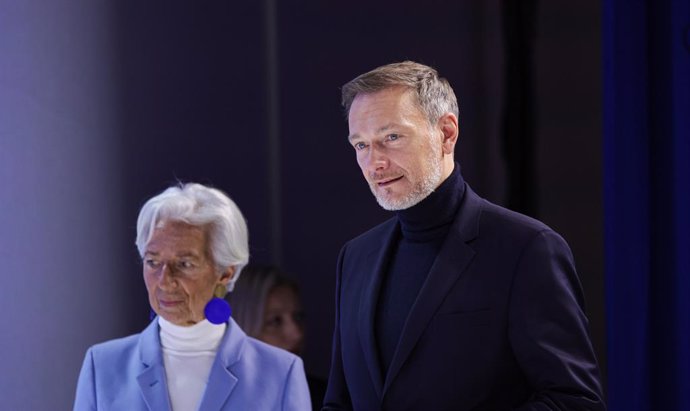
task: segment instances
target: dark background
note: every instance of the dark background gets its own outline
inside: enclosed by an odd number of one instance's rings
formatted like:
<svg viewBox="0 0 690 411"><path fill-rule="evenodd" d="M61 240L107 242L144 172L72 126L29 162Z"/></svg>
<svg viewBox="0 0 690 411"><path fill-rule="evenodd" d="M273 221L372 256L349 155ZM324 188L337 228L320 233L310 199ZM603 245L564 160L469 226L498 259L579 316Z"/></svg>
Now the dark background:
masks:
<svg viewBox="0 0 690 411"><path fill-rule="evenodd" d="M223 1L184 2L0 1L0 261L4 262L0 282L0 360L5 370L0 375L2 409L70 409L83 354L89 345L140 331L148 321L149 310L134 243L136 215L145 200L178 180L208 183L224 190L236 201L248 221L252 262L279 263L301 282L309 334L304 358L308 371L327 376L333 313L334 267L342 243L391 215L379 208L363 180L347 140L347 127L339 102L339 87L354 76L382 64L409 59L432 65L451 82L459 99L461 136L456 152L467 181L479 193L498 204L526 204L525 211L560 231L572 247L585 292L595 350L605 371L601 156L601 13L599 1L525 1L527 9L508 9L520 1L430 0L425 2ZM528 168L515 168L515 157L529 160ZM505 113L520 113L507 130Z"/></svg>

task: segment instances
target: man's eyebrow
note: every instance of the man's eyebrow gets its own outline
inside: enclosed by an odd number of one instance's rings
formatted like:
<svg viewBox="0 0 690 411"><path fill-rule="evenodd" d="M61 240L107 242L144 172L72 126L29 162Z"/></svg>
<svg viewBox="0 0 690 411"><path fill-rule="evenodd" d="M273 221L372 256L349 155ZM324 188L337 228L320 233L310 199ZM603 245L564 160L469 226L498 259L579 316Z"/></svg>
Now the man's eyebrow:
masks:
<svg viewBox="0 0 690 411"><path fill-rule="evenodd" d="M376 133L379 134L397 126L399 126L397 124L393 123L389 123L385 125L376 130ZM355 133L348 136L348 141L352 142L360 137L359 134Z"/></svg>
<svg viewBox="0 0 690 411"><path fill-rule="evenodd" d="M389 123L377 129L377 133L381 133L386 131L396 126L397 125L393 123Z"/></svg>

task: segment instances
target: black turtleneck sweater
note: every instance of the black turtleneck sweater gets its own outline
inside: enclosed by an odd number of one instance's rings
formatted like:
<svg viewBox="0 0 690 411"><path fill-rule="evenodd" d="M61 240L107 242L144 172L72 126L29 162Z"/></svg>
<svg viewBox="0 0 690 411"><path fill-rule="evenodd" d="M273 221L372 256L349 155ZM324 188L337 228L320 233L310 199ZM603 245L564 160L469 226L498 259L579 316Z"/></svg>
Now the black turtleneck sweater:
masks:
<svg viewBox="0 0 690 411"><path fill-rule="evenodd" d="M436 190L415 206L397 212L400 229L398 233L397 244L391 256L379 296L376 312L376 338L382 370L385 378L409 313L444 241L453 221L464 194L465 186L458 164L456 162L453 172Z"/></svg>

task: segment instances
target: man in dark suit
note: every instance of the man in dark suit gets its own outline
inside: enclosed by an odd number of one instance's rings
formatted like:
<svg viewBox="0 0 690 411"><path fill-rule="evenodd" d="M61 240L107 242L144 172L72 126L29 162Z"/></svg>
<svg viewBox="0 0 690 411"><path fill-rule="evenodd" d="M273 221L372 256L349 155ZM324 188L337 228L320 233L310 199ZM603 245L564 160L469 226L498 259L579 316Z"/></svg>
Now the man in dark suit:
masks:
<svg viewBox="0 0 690 411"><path fill-rule="evenodd" d="M454 161L454 149L458 136L458 105L452 88L433 68L410 61L383 66L357 77L343 87L343 104L348 114L349 138L364 176L379 204L397 215L347 243L341 251L337 267L336 312L331 371L323 410L428 410L432 411L455 410L605 410L597 364L590 341L581 288L568 245L558 234L539 221L494 205L475 194L462 178L459 165Z"/></svg>

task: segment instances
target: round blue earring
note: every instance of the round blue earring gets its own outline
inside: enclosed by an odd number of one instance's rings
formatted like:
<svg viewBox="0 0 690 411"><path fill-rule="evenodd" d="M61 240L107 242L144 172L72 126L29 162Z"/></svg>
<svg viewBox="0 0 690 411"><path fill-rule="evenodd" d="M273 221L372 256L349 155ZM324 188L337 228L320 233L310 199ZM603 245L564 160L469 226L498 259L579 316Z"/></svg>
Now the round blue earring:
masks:
<svg viewBox="0 0 690 411"><path fill-rule="evenodd" d="M231 315L231 308L228 302L223 298L227 294L227 290L225 286L219 283L214 290L214 296L206 305L204 309L204 313L209 322L216 324L222 324L228 321Z"/></svg>

